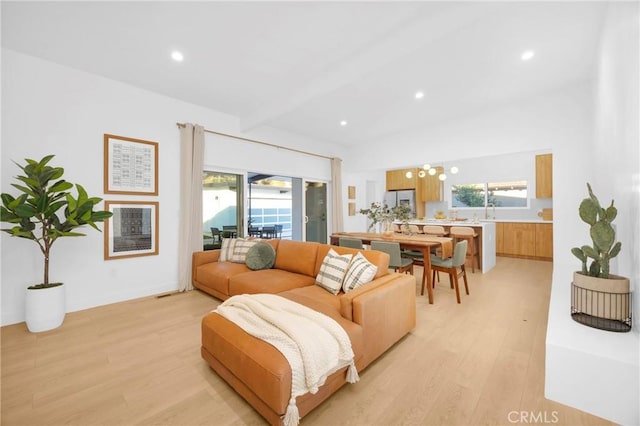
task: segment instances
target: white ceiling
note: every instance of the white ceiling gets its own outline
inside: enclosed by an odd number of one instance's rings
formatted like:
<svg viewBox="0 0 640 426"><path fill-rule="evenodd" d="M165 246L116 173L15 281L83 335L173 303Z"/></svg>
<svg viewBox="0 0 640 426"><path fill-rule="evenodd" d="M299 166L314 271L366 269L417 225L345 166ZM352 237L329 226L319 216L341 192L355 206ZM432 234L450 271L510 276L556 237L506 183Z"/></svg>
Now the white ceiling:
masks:
<svg viewBox="0 0 640 426"><path fill-rule="evenodd" d="M375 139L426 126L589 79L592 75L606 2L168 2L2 2L2 46L240 117L244 132L267 125L345 145L362 144ZM527 62L520 61L521 52L528 49L536 50L535 58ZM186 56L184 62L176 63L168 56L176 48ZM413 99L417 89L425 92L423 100ZM343 118L350 123L345 128L338 125Z"/></svg>

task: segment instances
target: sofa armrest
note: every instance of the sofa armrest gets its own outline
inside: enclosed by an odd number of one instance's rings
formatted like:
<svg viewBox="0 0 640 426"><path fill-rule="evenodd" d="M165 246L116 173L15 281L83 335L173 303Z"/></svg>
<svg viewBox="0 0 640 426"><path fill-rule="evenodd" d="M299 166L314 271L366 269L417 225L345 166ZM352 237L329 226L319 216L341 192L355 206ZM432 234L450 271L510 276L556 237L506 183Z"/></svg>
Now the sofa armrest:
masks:
<svg viewBox="0 0 640 426"><path fill-rule="evenodd" d="M353 312L353 300L365 293L376 290L378 288L398 278L399 274L388 274L375 279L369 283L366 284L340 296L340 314L345 318L351 321L354 321Z"/></svg>
<svg viewBox="0 0 640 426"><path fill-rule="evenodd" d="M353 322L360 324L363 328L365 347L363 363L359 368L363 368L378 357L416 326L416 284L414 275L391 274L394 278L369 291L361 293L352 299L353 311Z"/></svg>
<svg viewBox="0 0 640 426"><path fill-rule="evenodd" d="M220 249L214 250L193 252L192 257L192 281L194 281L196 277L196 271L198 266L208 263L217 262L219 258L220 254Z"/></svg>

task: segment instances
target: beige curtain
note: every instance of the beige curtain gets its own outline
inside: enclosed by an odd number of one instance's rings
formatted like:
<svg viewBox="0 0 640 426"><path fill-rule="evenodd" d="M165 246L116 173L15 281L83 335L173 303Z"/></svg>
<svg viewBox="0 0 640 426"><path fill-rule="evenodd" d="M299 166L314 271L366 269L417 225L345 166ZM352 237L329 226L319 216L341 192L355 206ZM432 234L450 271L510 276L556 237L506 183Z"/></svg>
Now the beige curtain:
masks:
<svg viewBox="0 0 640 426"><path fill-rule="evenodd" d="M179 260L179 291L193 290L191 275L191 260L193 251L201 251L203 246L202 207L202 184L204 141L204 130L202 126L187 123L180 129L180 146L181 150L180 159L181 163L180 176L180 203L178 252Z"/></svg>
<svg viewBox="0 0 640 426"><path fill-rule="evenodd" d="M331 181L333 198L332 207L332 233L341 232L344 230L342 192L342 159L334 157L331 160Z"/></svg>

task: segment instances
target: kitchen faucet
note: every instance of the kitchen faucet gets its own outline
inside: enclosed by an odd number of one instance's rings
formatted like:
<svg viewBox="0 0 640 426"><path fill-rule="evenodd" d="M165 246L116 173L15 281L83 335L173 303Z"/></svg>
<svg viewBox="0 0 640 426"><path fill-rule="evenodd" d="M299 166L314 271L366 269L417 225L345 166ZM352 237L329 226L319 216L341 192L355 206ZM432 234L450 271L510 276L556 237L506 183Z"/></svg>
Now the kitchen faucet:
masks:
<svg viewBox="0 0 640 426"><path fill-rule="evenodd" d="M496 218L495 213L495 205L492 203L487 203L485 207L485 219L489 219L488 212L488 208L490 205L493 209L493 215L492 219L496 220L494 219Z"/></svg>

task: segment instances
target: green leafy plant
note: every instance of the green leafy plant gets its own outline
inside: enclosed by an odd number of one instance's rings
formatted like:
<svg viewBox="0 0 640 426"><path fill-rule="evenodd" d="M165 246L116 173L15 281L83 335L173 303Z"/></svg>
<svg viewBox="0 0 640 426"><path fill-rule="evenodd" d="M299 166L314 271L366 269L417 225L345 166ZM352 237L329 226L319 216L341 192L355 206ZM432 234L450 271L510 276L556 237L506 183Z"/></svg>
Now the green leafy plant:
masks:
<svg viewBox="0 0 640 426"><path fill-rule="evenodd" d="M368 231L370 231L374 228L376 224L391 220L394 218L387 204L378 202L372 202L368 209L360 209L358 213L366 215L370 222L369 226Z"/></svg>
<svg viewBox="0 0 640 426"><path fill-rule="evenodd" d="M583 199L579 207L579 215L582 220L590 226L590 235L592 240L593 246L584 245L581 247L575 247L570 250L582 263L582 274L602 278L609 278L610 260L619 254L621 247L621 242L615 242L615 230L611 224L617 216L617 210L614 206L614 201L612 200L610 206L606 208L601 207L597 197L593 193L591 186L587 183L589 198ZM588 265L589 257L593 261Z"/></svg>
<svg viewBox="0 0 640 426"><path fill-rule="evenodd" d="M64 168L48 166L49 161L55 156L49 155L38 161L27 159L25 165L15 164L25 173L15 178L22 183L15 183L11 185L22 193L16 197L7 193L1 193L0 221L10 223L13 227L1 230L13 236L32 240L38 245L44 257L44 282L28 288L43 288L57 286L61 283L49 283L49 268L50 252L53 245L60 237L74 237L86 235L73 230L87 224L100 232L96 224L112 216L111 211L94 211L94 207L103 199L96 197L89 197L82 185L76 184L77 198L69 192L75 185L62 179Z"/></svg>
<svg viewBox="0 0 640 426"><path fill-rule="evenodd" d="M402 221L402 227L404 231L409 232L409 219L411 219L411 215L412 211L410 206L405 204L400 204L402 205L397 205L391 209L391 213L393 220Z"/></svg>
<svg viewBox="0 0 640 426"><path fill-rule="evenodd" d="M368 230L371 231L377 223L390 222L395 220L403 222L404 226L408 228L408 221L411 217L411 207L408 205L398 205L390 209L386 203L372 202L369 209L360 209L358 213L367 215L368 219L370 220L370 224Z"/></svg>

